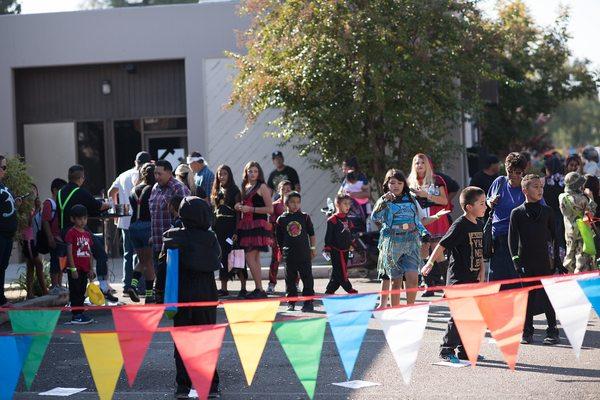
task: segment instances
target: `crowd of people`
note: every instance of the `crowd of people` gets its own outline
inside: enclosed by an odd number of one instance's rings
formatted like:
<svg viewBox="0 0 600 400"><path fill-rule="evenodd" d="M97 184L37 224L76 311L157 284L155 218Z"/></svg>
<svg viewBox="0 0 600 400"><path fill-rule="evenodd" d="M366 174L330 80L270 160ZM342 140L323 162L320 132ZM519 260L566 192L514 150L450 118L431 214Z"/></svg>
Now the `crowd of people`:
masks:
<svg viewBox="0 0 600 400"><path fill-rule="evenodd" d="M315 231L310 215L302 211L301 185L297 172L285 163L281 151L272 152L273 170L266 179L260 164L254 160L245 164L239 187L230 165L219 165L213 173L203 155L194 151L174 170L169 160L152 160L148 152L138 152L131 169L120 174L108 190L109 199L98 200L84 188L85 170L79 164L69 168L66 181L58 177L51 182L51 197L41 202L34 187L35 200L27 228L21 232L20 245L27 264L27 296L32 296L34 270L43 293L64 291L62 273L66 272L72 307L83 305L87 283L96 279L107 301L118 301L108 281L107 255L101 235L93 234L87 227L87 217L99 217L114 204L127 204L131 212L120 216L117 223L123 242L123 294L134 302L163 303L166 278L166 249L179 248L179 302L208 301L229 296L228 283L235 278L242 284L237 298L262 299L275 292L279 263L285 263L285 290L288 297L315 295L311 263L317 254ZM563 159L559 152L550 152L536 159L526 152L511 152L504 161L505 174L500 175L500 159L488 155L481 170L473 175L469 186L463 189L449 176L434 170L434 164L426 154L415 154L407 177L399 169L390 169L383 178L382 194L372 206L370 180L360 171L357 158L348 158L342 165L343 179L335 200L335 213L328 218L323 253L333 266L325 294L334 294L340 287L348 293L357 293L347 274L356 232L365 231L374 225L379 231L377 271L382 290L412 288L406 295L407 304L414 304L419 286L424 289L423 297L436 295L432 287L562 273L576 273L597 269L595 250L600 235L593 236L594 224L598 219L600 195L598 150L586 147L580 156L574 153ZM4 277L17 227L16 212L23 202L1 183L6 172L6 159L0 156L0 279ZM533 316L545 312L548 323L544 344L556 344L559 340L555 314L542 289L531 291L522 343L533 343ZM215 308L182 308L176 313L175 326L216 322ZM454 323L450 320L439 355L444 359L467 359ZM191 385L180 357L176 351L178 392L184 393ZM46 289L39 252L50 254L51 287ZM261 253L271 252L268 284L265 290L261 276ZM401 294L381 295L378 307L399 306ZM74 309L71 323L86 324L93 320L83 312ZM463 214L452 221L453 199L458 195ZM314 311L313 300L304 300L301 311ZM254 282L254 291L247 291L248 269ZM294 312L297 300L291 298L287 309ZM8 304L2 287L0 306ZM221 288L217 290L214 274L217 270ZM522 285L502 285L502 291ZM217 391L218 373L212 384ZM235 262L242 251L243 262Z"/></svg>

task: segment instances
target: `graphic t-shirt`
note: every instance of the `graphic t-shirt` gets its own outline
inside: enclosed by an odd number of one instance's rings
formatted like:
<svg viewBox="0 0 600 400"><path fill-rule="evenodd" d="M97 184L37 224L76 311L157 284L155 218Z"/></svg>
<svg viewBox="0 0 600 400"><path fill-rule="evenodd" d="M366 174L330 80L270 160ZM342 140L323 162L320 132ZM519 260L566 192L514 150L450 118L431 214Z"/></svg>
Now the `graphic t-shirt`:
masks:
<svg viewBox="0 0 600 400"><path fill-rule="evenodd" d="M450 260L447 278L447 284L450 285L460 283L472 283L477 282L480 269L483 267L483 223L479 220L475 223L471 222L463 215L456 219L439 243L450 252Z"/></svg>
<svg viewBox="0 0 600 400"><path fill-rule="evenodd" d="M91 250L93 240L91 232L85 231L81 232L74 228L70 228L65 237L65 243L72 245L72 254L76 269L82 272L89 272L91 268L91 259L92 255Z"/></svg>
<svg viewBox="0 0 600 400"><path fill-rule="evenodd" d="M295 169L291 167L286 165L280 172L276 169L271 172L268 178L267 183L268 187L273 190L277 190L278 185L281 181L286 180L290 181L293 188L300 183L298 175Z"/></svg>
<svg viewBox="0 0 600 400"><path fill-rule="evenodd" d="M7 187L0 183L0 234L8 238L12 238L17 228L17 216L15 202L12 194Z"/></svg>
<svg viewBox="0 0 600 400"><path fill-rule="evenodd" d="M310 217L306 214L299 211L295 213L284 212L277 220L277 240L283 255L286 259L291 260L306 261L311 259L309 236L314 236L314 228Z"/></svg>

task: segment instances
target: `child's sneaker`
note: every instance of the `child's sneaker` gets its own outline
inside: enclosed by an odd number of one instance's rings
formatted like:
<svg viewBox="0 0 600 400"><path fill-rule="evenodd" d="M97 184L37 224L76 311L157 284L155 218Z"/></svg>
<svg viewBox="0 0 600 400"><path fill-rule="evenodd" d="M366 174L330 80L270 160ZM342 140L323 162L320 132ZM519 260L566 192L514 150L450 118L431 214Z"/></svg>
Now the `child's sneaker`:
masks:
<svg viewBox="0 0 600 400"><path fill-rule="evenodd" d="M447 353L440 353L440 355L439 356L442 361L454 363L460 363L460 361L456 355L455 354Z"/></svg>
<svg viewBox="0 0 600 400"><path fill-rule="evenodd" d="M308 301L304 303L302 308L301 311L304 312L314 312L314 306L312 301Z"/></svg>
<svg viewBox="0 0 600 400"><path fill-rule="evenodd" d="M356 294L359 292L355 289L353 288L351 289L350 289L346 292L349 294Z"/></svg>
<svg viewBox="0 0 600 400"><path fill-rule="evenodd" d="M560 341L558 334L547 334L543 341L543 344L546 345L555 345L559 343Z"/></svg>
<svg viewBox="0 0 600 400"><path fill-rule="evenodd" d="M140 302L140 300L139 296L135 287L128 287L125 293L130 297L131 301L136 303Z"/></svg>
<svg viewBox="0 0 600 400"><path fill-rule="evenodd" d="M522 344L532 344L533 342L533 335L526 335L524 334L520 342Z"/></svg>
<svg viewBox="0 0 600 400"><path fill-rule="evenodd" d="M295 304L294 302L290 302L287 307L287 311L292 312L290 311L295 311Z"/></svg>
<svg viewBox="0 0 600 400"><path fill-rule="evenodd" d="M267 289L267 294L271 294L271 295L275 293L275 288L276 284L274 283L269 282Z"/></svg>
<svg viewBox="0 0 600 400"><path fill-rule="evenodd" d="M103 292L103 294L107 302L108 301L114 303L118 302L118 298L112 294L113 293L109 290L110 291Z"/></svg>
<svg viewBox="0 0 600 400"><path fill-rule="evenodd" d="M240 299L246 299L248 294L246 289L242 289L238 292L238 296L236 296Z"/></svg>
<svg viewBox="0 0 600 400"><path fill-rule="evenodd" d="M74 316L73 316L71 320L71 323L77 325L86 325L92 323L94 320L84 314L79 314Z"/></svg>

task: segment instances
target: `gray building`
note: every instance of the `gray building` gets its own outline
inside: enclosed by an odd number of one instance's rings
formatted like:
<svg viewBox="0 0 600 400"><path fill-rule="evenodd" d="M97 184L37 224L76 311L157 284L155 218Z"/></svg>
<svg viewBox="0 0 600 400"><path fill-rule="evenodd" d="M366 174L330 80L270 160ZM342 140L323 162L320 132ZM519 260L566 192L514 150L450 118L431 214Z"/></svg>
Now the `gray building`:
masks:
<svg viewBox="0 0 600 400"><path fill-rule="evenodd" d="M258 160L267 174L272 168L270 153L277 148L277 141L263 136L270 115L264 115L246 135L239 137L245 122L239 111L223 109L231 93L232 62L224 56L225 51L238 51L236 33L245 29L249 21L238 15L238 1L222 1L198 4L127 8L46 14L0 16L0 153L24 155L43 197L49 195L49 182L56 177L65 177L67 168L74 163L83 164L88 171L88 187L96 194L109 185L117 174L131 167L135 153L143 149L151 152L155 158L166 158L175 161L190 151L199 150L214 168L221 163L230 165L239 184L243 165L249 160ZM313 217L320 239L324 236L325 218L318 213L328 197L333 197L338 187L331 179L331 173L314 169L291 148L283 148L287 164L296 168L300 175L304 194L303 209ZM460 158L451 172L463 184L466 178L465 158ZM471 136L458 130L452 136L462 143Z"/></svg>

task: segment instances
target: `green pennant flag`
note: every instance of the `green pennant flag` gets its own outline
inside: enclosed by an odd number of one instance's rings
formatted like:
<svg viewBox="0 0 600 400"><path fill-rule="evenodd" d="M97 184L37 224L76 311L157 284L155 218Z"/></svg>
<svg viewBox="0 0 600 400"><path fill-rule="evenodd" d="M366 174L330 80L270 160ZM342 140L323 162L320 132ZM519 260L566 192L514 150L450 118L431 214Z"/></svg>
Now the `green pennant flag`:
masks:
<svg viewBox="0 0 600 400"><path fill-rule="evenodd" d="M51 334L55 328L58 319L60 315L60 310L10 310L8 312L12 327L14 333L45 333L48 335L33 335L31 345L22 369L27 389L30 389L32 383L39 368L47 347L51 338Z"/></svg>
<svg viewBox="0 0 600 400"><path fill-rule="evenodd" d="M315 319L309 319L281 322L274 323L273 328L293 368L311 400L314 396L326 324L326 318L317 318Z"/></svg>

